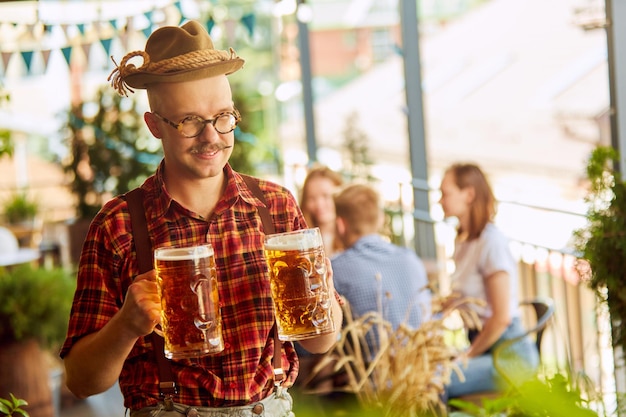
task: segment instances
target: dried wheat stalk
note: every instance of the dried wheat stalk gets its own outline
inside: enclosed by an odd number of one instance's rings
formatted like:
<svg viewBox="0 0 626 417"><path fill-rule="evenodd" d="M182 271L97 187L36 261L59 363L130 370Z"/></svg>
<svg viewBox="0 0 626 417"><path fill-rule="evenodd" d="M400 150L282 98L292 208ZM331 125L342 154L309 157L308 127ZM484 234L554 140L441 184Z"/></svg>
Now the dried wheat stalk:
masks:
<svg viewBox="0 0 626 417"><path fill-rule="evenodd" d="M311 381L324 369L332 365L334 373L345 372L348 383L336 390L355 394L363 406L370 409L374 408L381 410L383 416L391 417L402 416L418 416L430 413L444 412L446 405L440 400L453 371L463 378L462 370L454 359L458 353L456 348L447 345L444 339L445 333L444 320L455 311L462 317L466 326L480 328L480 321L470 304L482 304L477 299L462 299L422 324L419 329L411 329L402 325L394 331L391 325L377 312L371 312L354 320L348 303L344 304L344 315L346 322L342 330L341 337L334 347L321 359L305 383ZM376 351L372 352L365 337L376 338ZM439 311L441 300L433 300L433 311ZM307 391L311 394L316 392L314 388Z"/></svg>

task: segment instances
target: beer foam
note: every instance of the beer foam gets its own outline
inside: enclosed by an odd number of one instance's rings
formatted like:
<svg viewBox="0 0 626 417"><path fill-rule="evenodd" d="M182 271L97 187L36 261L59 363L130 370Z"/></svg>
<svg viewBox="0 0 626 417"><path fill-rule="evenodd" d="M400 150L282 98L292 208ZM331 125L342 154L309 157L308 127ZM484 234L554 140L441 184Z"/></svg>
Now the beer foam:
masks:
<svg viewBox="0 0 626 417"><path fill-rule="evenodd" d="M191 260L195 260L212 256L214 255L214 251L212 247L208 245L201 245L203 246L198 246L186 248L160 248L155 251L155 259L170 261Z"/></svg>
<svg viewBox="0 0 626 417"><path fill-rule="evenodd" d="M321 246L321 240L319 234L315 233L303 233L299 234L279 234L266 237L265 248L268 250L278 250L282 251L293 250L309 250Z"/></svg>

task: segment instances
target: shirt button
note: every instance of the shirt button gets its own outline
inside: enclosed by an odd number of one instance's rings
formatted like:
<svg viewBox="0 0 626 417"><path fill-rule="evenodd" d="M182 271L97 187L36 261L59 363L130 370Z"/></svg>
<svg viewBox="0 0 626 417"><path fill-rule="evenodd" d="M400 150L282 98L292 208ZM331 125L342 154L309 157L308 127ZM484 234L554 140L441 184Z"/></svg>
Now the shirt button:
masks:
<svg viewBox="0 0 626 417"><path fill-rule="evenodd" d="M229 385L229 387L232 391L233 390L237 387L237 384L233 382L232 381Z"/></svg>
<svg viewBox="0 0 626 417"><path fill-rule="evenodd" d="M229 349L231 347L230 343L224 343L224 347L225 349Z"/></svg>

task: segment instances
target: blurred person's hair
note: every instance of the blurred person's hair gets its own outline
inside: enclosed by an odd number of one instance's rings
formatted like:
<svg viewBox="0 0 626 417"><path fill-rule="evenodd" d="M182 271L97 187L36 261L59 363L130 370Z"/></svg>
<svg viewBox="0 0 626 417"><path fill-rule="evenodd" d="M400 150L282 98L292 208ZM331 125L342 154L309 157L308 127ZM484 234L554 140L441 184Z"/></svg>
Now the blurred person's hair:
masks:
<svg viewBox="0 0 626 417"><path fill-rule="evenodd" d="M371 187L364 184L354 184L347 187L335 197L335 207L337 216L344 220L351 233L361 235L378 232L381 225L382 215L383 211L379 194Z"/></svg>
<svg viewBox="0 0 626 417"><path fill-rule="evenodd" d="M323 165L316 165L309 169L309 170L303 184L300 202L300 206L308 226L311 227L316 227L320 225L312 217L311 213L306 209L305 203L309 197L309 185L312 179L323 178L329 179L336 187L341 187L343 184L342 176L328 167Z"/></svg>
<svg viewBox="0 0 626 417"><path fill-rule="evenodd" d="M470 163L455 163L448 168L445 172L453 175L455 184L460 189L464 189L471 186L474 190L475 196L470 208L469 230L461 230L460 225L458 231L467 233L469 239L474 239L480 236L486 225L494 219L496 212L496 201L490 184L486 176L477 164Z"/></svg>

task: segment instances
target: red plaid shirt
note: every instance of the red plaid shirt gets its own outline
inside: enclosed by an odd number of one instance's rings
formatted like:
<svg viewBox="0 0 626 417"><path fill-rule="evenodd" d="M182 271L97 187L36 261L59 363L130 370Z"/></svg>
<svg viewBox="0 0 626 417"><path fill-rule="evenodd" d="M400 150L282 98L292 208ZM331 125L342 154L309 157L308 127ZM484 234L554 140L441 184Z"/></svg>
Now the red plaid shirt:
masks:
<svg viewBox="0 0 626 417"><path fill-rule="evenodd" d="M170 361L179 391L174 401L188 405L213 407L243 405L265 398L272 391L274 341L270 334L274 321L267 270L263 253L263 226L255 208L263 204L254 196L240 176L227 165L225 171L227 182L226 190L210 218L205 219L183 207L171 198L163 185L163 162L155 174L147 179L143 185L149 232L153 248L162 245L182 245L211 243L215 250L223 324L224 352L196 359ZM129 212L124 198L116 197L107 203L93 221L85 242L79 264L77 288L70 318L68 335L60 354L64 357L78 339L103 327L122 307L126 290L138 271L133 244ZM159 401L158 372L149 337L139 339L125 362L119 381L127 408L136 409L154 405ZM259 184L264 193L277 232L305 228L305 221L291 192L276 184L259 179ZM285 385L291 385L297 376L298 362L292 343L283 343L282 364L286 374Z"/></svg>

